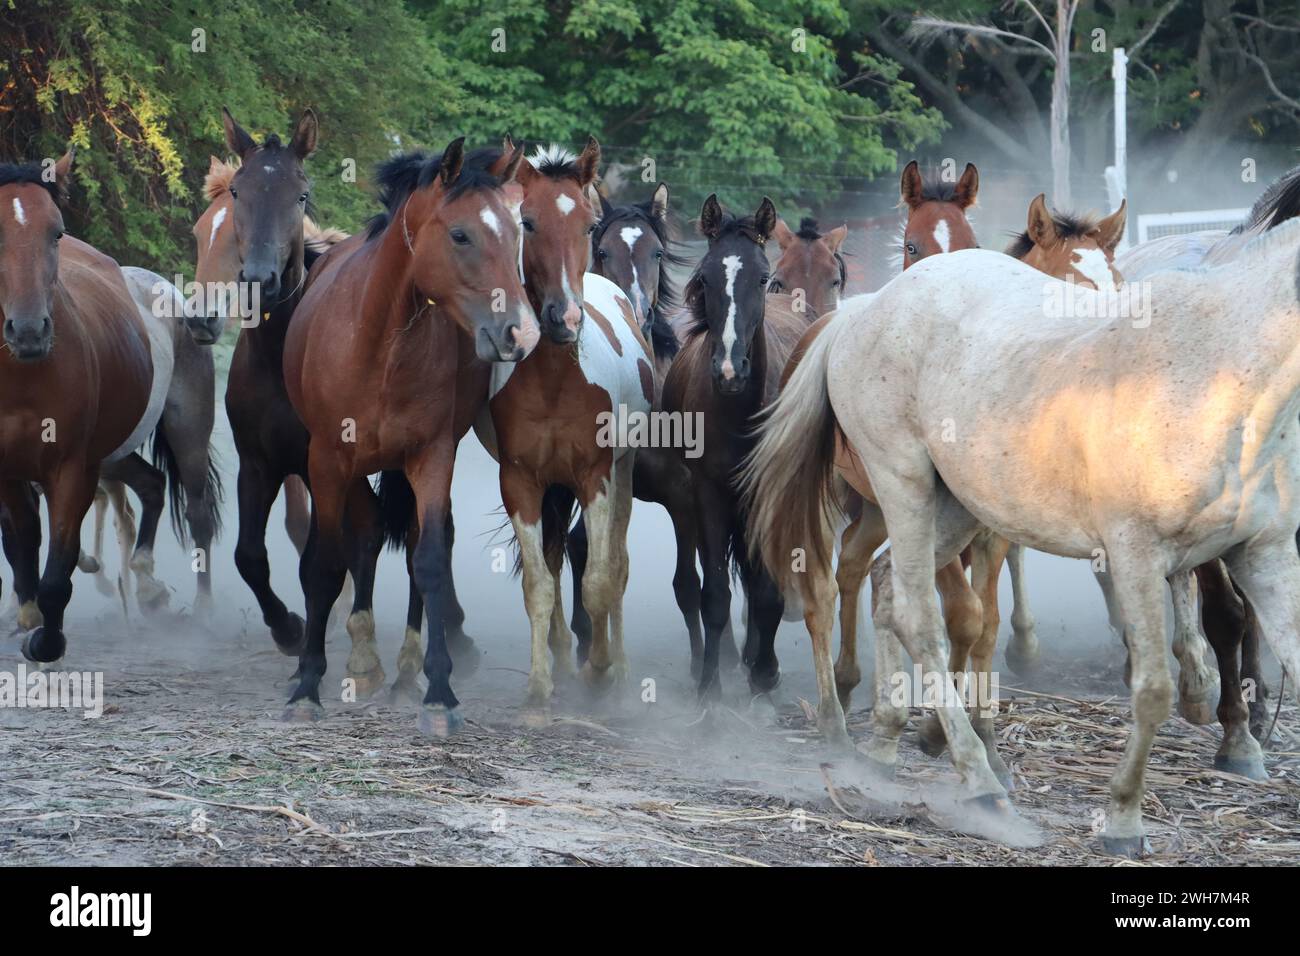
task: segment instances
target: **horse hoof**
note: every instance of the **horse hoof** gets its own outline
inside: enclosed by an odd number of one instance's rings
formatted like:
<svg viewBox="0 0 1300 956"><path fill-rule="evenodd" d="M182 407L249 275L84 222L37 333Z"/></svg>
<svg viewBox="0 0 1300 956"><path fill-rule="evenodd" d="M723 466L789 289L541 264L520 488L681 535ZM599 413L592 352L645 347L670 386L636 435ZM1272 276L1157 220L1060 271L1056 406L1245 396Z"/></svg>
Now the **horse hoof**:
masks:
<svg viewBox="0 0 1300 956"><path fill-rule="evenodd" d="M423 708L419 718L418 724L420 732L426 736L442 739L448 738L463 728L465 721L459 712L459 708L448 708L440 704L435 705L427 705Z"/></svg>
<svg viewBox="0 0 1300 956"><path fill-rule="evenodd" d="M281 719L288 723L314 723L320 720L324 714L324 710L321 704L306 698L290 702L283 710Z"/></svg>
<svg viewBox="0 0 1300 956"><path fill-rule="evenodd" d="M1103 834L1100 839L1103 849L1107 854L1133 860L1141 859L1152 852L1151 845L1145 836L1119 837L1108 836Z"/></svg>
<svg viewBox="0 0 1300 956"><path fill-rule="evenodd" d="M79 558L77 564L78 570L84 573L93 574L99 573L102 569L102 565L97 559L90 555L82 554Z"/></svg>
<svg viewBox="0 0 1300 956"><path fill-rule="evenodd" d="M758 672L751 670L749 674L749 687L752 694L757 695L767 694L774 690L781 683L781 673L778 665L769 672Z"/></svg>
<svg viewBox="0 0 1300 956"><path fill-rule="evenodd" d="M581 668L580 677L589 690L596 692L605 692L614 684L614 675L612 670L608 665L603 668L596 668L589 659Z"/></svg>
<svg viewBox="0 0 1300 956"><path fill-rule="evenodd" d="M56 662L62 658L66 649L66 638L60 631L51 632L42 626L37 628L30 634L25 636L20 649L25 659L34 663L45 664Z"/></svg>
<svg viewBox="0 0 1300 956"><path fill-rule="evenodd" d="M1268 775L1261 757L1257 755L1249 757L1233 757L1222 755L1216 755L1214 759L1214 765L1217 770L1245 777L1257 781L1264 781L1268 779Z"/></svg>
<svg viewBox="0 0 1300 956"><path fill-rule="evenodd" d="M1033 676L1038 669L1039 663L1039 652L1028 653L1018 650L1013 643L1007 647L1004 656L1005 662L1009 670L1021 678Z"/></svg>
<svg viewBox="0 0 1300 956"><path fill-rule="evenodd" d="M420 688L414 674L404 672L399 674L389 691L389 703L394 706L409 705L417 705L423 702L424 693Z"/></svg>
<svg viewBox="0 0 1300 956"><path fill-rule="evenodd" d="M463 640L448 641L448 650L457 676L462 678L472 676L479 668L481 661L481 652L473 640L466 636L462 636Z"/></svg>
<svg viewBox="0 0 1300 956"><path fill-rule="evenodd" d="M967 805L985 812L1001 816L1015 816L1014 807L1005 792L982 794L968 798L964 801Z"/></svg>
<svg viewBox="0 0 1300 956"><path fill-rule="evenodd" d="M93 576L95 587L99 594L103 596L112 598L117 597L118 593L115 583L109 579L108 575L101 570Z"/></svg>
<svg viewBox="0 0 1300 956"><path fill-rule="evenodd" d="M526 727L536 730L548 727L551 722L551 713L549 703L530 702L525 703L521 711L521 720Z"/></svg>
<svg viewBox="0 0 1300 956"><path fill-rule="evenodd" d="M292 657L299 657L305 649L306 643L305 624L300 615L291 612L288 616L288 623L283 629L272 629L272 636L277 648L282 654Z"/></svg>
<svg viewBox="0 0 1300 956"><path fill-rule="evenodd" d="M137 592L137 602L143 613L150 614L157 613L168 606L170 599L170 593L165 586L157 582L146 585L142 584Z"/></svg>
<svg viewBox="0 0 1300 956"><path fill-rule="evenodd" d="M918 732L917 738L920 749L930 757L940 757L947 748L947 738L937 717L931 715L925 719Z"/></svg>
<svg viewBox="0 0 1300 956"><path fill-rule="evenodd" d="M1178 712L1184 719L1193 724L1200 725L1208 725L1217 722L1217 701L1211 701L1205 698L1195 699L1180 697L1178 704Z"/></svg>
<svg viewBox="0 0 1300 956"><path fill-rule="evenodd" d="M354 682L356 701L367 700L376 694L383 687L385 680L385 674L382 667L377 667L367 672L358 674L349 671L346 677Z"/></svg>

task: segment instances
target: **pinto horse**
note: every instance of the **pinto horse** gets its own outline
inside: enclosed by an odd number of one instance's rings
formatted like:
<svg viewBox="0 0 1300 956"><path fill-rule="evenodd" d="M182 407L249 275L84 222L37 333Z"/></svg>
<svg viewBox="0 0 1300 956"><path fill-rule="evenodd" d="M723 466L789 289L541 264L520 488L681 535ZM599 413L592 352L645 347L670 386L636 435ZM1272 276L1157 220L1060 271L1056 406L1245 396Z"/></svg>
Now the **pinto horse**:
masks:
<svg viewBox="0 0 1300 956"><path fill-rule="evenodd" d="M490 361L519 361L536 342L538 326L519 279L520 233L508 195L523 151L517 150L486 169L466 164L462 139L457 139L437 158L414 152L388 161L378 175L387 208L366 233L332 247L314 270L285 340L284 375L290 397L310 437L307 467L315 515L299 572L307 601L307 645L300 659L301 678L285 711L286 719L313 719L321 715L320 684L326 669L324 640L328 615L350 567L362 595L384 535L377 500L366 476L386 470L400 470L413 492L418 533L409 563L426 610L428 633L423 669L429 684L419 722L422 732L447 737L465 722L450 683L452 667L443 625L450 559L446 531L456 444L472 424L486 396Z"/></svg>
<svg viewBox="0 0 1300 956"><path fill-rule="evenodd" d="M155 426L158 413L150 409L154 376L152 348L142 315L116 262L65 232L60 206L66 201L71 151L53 165L53 182L36 166L0 165L0 318L4 347L0 351L0 505L4 550L14 573L14 590L27 622L42 621L23 641L22 652L28 660L45 663L60 660L65 651L64 614L72 593L71 575L80 554L80 527L95 495L102 463L132 453ZM37 577L41 531L37 499L31 483L39 483L48 501L51 543L43 576Z"/></svg>
<svg viewBox="0 0 1300 956"><path fill-rule="evenodd" d="M517 176L524 192L519 214L524 227L523 272L530 303L542 318L543 337L531 354L517 365L494 365L490 395L491 438L479 431L499 462L502 499L519 545L525 601L531 632L531 665L524 715L529 723L546 722L553 688L552 661L563 677L573 673L573 657L560 598L560 582L566 535L575 501L582 511L585 560L574 568L589 630L579 652L584 680L593 685L626 679L628 665L623 645L622 600L628 578L627 529L631 514L633 472L638 449L620 440L620 423L631 423L650 412L654 398L653 354L635 314L633 303L613 282L588 272L599 214L588 199L601 154L593 138L576 158L553 146L522 162Z"/></svg>
<svg viewBox="0 0 1300 956"><path fill-rule="evenodd" d="M769 693L780 680L773 639L784 609L783 596L762 564L751 560L745 538L743 509L732 484L739 466L752 447L752 416L776 396L780 375L798 339L808 327L808 317L795 310L790 296L766 293L771 273L764 247L777 228L777 213L766 197L752 216L737 217L725 212L712 194L701 209L700 230L710 245L686 287L686 303L694 322L687 342L672 364L664 386L663 406L666 411L700 415L703 423L702 455L686 460L691 473L701 561L704 573L701 608L705 637L698 687L702 700L719 696L719 650L730 613L729 562L737 562L748 603L746 638L743 656L752 693Z"/></svg>

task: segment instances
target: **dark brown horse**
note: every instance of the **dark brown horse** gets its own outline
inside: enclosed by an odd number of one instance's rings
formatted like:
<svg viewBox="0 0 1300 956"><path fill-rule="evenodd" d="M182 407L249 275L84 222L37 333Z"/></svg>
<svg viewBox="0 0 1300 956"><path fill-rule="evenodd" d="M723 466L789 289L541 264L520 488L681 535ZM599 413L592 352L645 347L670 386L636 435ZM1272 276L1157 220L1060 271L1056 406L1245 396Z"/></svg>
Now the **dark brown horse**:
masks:
<svg viewBox="0 0 1300 956"><path fill-rule="evenodd" d="M4 550L14 573L14 589L26 620L34 620L33 601L43 621L23 642L22 653L31 661L54 662L65 654L64 613L72 593L71 575L79 557L81 525L95 494L102 461L132 452L138 444L136 435L149 403L153 374L151 350L139 308L129 292L117 262L65 233L60 204L65 200L72 153L51 166L52 180L41 167L0 165L0 320L4 345L0 352L0 501ZM44 574L37 580L41 527L33 483L38 483L47 497L51 542Z"/></svg>
<svg viewBox="0 0 1300 956"><path fill-rule="evenodd" d="M753 216L737 217L724 212L715 195L708 197L701 212L700 231L708 240L708 249L686 287L686 304L694 321L687 342L674 361L664 386L663 409L700 416L703 423L702 455L686 460L691 472L700 553L704 574L701 607L705 638L699 688L702 699L720 694L718 667L722 635L730 617L729 562L736 561L748 601L748 616L743 660L749 669L749 686L755 694L772 690L780 679L773 641L785 603L764 566L751 560L744 538L745 518L733 482L740 465L753 446L753 415L777 396L781 371L809 321L775 296L766 295L771 273L764 247L778 225L772 201L764 199Z"/></svg>
<svg viewBox="0 0 1300 956"><path fill-rule="evenodd" d="M360 595L383 533L377 503L366 476L385 470L401 471L413 492L419 531L409 563L426 608L429 635L423 667L429 684L419 724L424 732L445 737L464 724L450 682L452 663L445 640L444 611L449 575L447 516L456 445L471 426L485 399L491 361L519 361L538 339L537 323L519 279L520 241L511 183L523 153L517 150L486 169L468 167L459 138L439 158L417 153L391 159L378 173L387 208L366 233L331 248L313 271L303 301L293 317L284 349L284 376L293 403L310 435L308 470L315 518L299 572L307 601L307 646L300 659L301 678L286 710L286 719L315 718L320 714L320 683L326 671L324 640L328 615L350 565Z"/></svg>

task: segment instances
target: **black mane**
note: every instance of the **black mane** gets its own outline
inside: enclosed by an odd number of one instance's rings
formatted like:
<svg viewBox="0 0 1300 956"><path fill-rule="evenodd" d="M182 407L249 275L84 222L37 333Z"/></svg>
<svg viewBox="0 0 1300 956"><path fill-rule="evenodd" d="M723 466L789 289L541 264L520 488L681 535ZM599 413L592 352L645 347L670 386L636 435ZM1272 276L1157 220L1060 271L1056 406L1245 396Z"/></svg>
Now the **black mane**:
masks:
<svg viewBox="0 0 1300 956"><path fill-rule="evenodd" d="M1300 216L1300 166L1296 166L1271 183L1252 207L1245 221L1234 228L1231 234L1236 234L1262 226L1265 229L1271 229L1290 219Z"/></svg>
<svg viewBox="0 0 1300 956"><path fill-rule="evenodd" d="M1085 237L1098 227L1099 221L1096 216L1088 214L1062 213L1051 209L1052 220L1061 239L1076 239ZM1005 254L1021 259L1033 249L1034 243L1027 231L1019 233L1011 233L1012 240L1005 250Z"/></svg>
<svg viewBox="0 0 1300 956"><path fill-rule="evenodd" d="M371 218L366 225L366 239L371 239L383 232L390 222L392 216L407 198L417 190L431 185L438 175L441 167L441 155L432 155L419 150L395 156L379 164L375 176L384 210ZM501 182L487 169L500 155L500 150L480 149L465 154L461 171L451 188L449 198L453 199L470 190L499 188Z"/></svg>
<svg viewBox="0 0 1300 956"><path fill-rule="evenodd" d="M41 166L34 164L22 164L0 163L0 187L13 184L31 184L40 186L48 192L56 204L62 204L63 198L56 182L48 181L43 178Z"/></svg>
<svg viewBox="0 0 1300 956"><path fill-rule="evenodd" d="M680 309L680 295L670 274L669 267L682 267L688 262L687 258L674 251L676 241L672 238L667 223L654 215L653 200L607 208L592 236L592 249L594 254L605 234L614 224L622 222L644 223L653 231L663 250L663 260L660 269L656 303L650 320L650 340L656 358L671 359L680 349L680 343L667 315Z"/></svg>

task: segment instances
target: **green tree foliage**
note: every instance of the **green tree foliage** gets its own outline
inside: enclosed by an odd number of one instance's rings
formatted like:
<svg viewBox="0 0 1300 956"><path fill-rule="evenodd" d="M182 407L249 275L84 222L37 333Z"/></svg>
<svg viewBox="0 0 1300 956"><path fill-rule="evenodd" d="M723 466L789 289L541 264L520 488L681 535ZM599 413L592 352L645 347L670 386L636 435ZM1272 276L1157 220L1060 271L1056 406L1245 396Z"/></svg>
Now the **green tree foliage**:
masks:
<svg viewBox="0 0 1300 956"><path fill-rule="evenodd" d="M743 207L770 193L790 216L896 164L894 151L936 136L944 124L938 112L922 104L895 64L849 36L849 18L840 0L303 0L0 0L0 159L35 159L58 155L70 140L80 147L71 227L124 262L185 271L194 256L188 230L202 203L200 189L209 154L224 155L219 109L226 104L250 132L286 134L302 107L315 107L322 121L320 151L310 164L322 221L354 230L375 207L368 180L373 164L400 146L423 144L438 148L458 134L475 144L498 141L501 135L578 145L593 133L639 186L645 158L655 161L654 177L672 182L677 208L685 209L716 189L728 203ZM355 160L356 183L342 176L347 159Z"/></svg>

